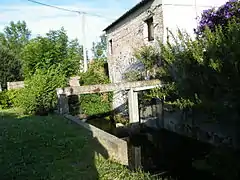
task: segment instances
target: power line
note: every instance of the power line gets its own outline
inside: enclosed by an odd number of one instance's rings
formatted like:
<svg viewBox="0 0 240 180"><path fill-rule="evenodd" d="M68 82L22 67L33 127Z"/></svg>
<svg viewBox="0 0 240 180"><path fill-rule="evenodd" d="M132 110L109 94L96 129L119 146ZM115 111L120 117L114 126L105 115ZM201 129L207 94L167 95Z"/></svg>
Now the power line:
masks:
<svg viewBox="0 0 240 180"><path fill-rule="evenodd" d="M56 6L48 4L43 3L38 1L32 0L27 0L27 1L37 4L48 7L64 11L69 12L81 14L87 14L91 16L95 16L101 18L109 19L110 20L114 20L114 19L103 16L98 14L86 12L85 11L73 10L69 9Z"/></svg>
<svg viewBox="0 0 240 180"><path fill-rule="evenodd" d="M177 6L188 7L192 7L197 6L194 4L170 4L166 3L162 5L169 6ZM209 8L214 7L214 5L197 5L198 6L196 7L200 7Z"/></svg>
<svg viewBox="0 0 240 180"><path fill-rule="evenodd" d="M49 7L61 10L69 12L80 13L86 13L84 12L73 10L71 10L59 7L47 4L43 3L33 0L27 0L27 1L37 4Z"/></svg>

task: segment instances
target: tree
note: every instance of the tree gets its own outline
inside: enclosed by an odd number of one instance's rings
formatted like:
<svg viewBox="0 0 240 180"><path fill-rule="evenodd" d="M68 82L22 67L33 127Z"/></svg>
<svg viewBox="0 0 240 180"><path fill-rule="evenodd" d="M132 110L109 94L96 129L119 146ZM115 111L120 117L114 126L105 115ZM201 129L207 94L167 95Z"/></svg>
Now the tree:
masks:
<svg viewBox="0 0 240 180"><path fill-rule="evenodd" d="M106 56L107 44L106 36L105 34L101 36L100 37L100 42L95 42L97 43L93 42L93 44L92 51L94 55L94 59L102 59L106 60Z"/></svg>
<svg viewBox="0 0 240 180"><path fill-rule="evenodd" d="M63 28L56 31L51 31L45 35L47 37L42 37L40 36L31 40L28 44L24 47L22 55L24 75L27 77L29 77L35 73L36 69L40 69L45 70L53 66L60 66L63 71L69 78L69 76L77 74L80 66L79 62L82 58L82 54L81 50L82 48L79 44L77 40L69 41L65 30Z"/></svg>
<svg viewBox="0 0 240 180"><path fill-rule="evenodd" d="M211 31L214 31L218 26L225 27L226 27L229 21L229 20L236 19L239 23L240 19L240 2L237 0L231 0L218 8L214 8L203 11L199 24L199 25L195 31L197 35L202 35L207 26Z"/></svg>
<svg viewBox="0 0 240 180"><path fill-rule="evenodd" d="M22 80L22 77L20 72L21 68L21 66L20 62L16 57L14 53L9 49L1 45L0 46L0 84L1 84L3 89L6 89L7 87L7 82Z"/></svg>
<svg viewBox="0 0 240 180"><path fill-rule="evenodd" d="M28 42L31 34L27 27L26 23L24 21L22 22L18 21L17 23L11 22L10 21L10 25L5 27L3 33L0 33L0 45L1 49L0 54L0 82L1 82L4 89L5 89L7 85L6 86L7 81L14 81L23 80L21 61L21 54L22 50L24 47Z"/></svg>
<svg viewBox="0 0 240 180"><path fill-rule="evenodd" d="M12 21L11 21L9 26L6 26L4 29L4 33L1 33L0 36L0 40L1 44L12 50L17 56L18 57L20 57L21 50L28 42L30 38L31 34L31 33L28 29L25 21L19 21L16 23L15 23Z"/></svg>

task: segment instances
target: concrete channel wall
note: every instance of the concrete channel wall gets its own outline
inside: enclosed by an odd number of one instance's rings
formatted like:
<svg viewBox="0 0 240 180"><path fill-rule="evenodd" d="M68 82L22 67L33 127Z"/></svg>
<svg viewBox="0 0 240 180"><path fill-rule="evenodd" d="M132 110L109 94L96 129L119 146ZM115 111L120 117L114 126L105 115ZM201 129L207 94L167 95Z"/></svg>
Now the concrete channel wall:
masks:
<svg viewBox="0 0 240 180"><path fill-rule="evenodd" d="M141 122L147 125L148 127L156 129L165 129L178 134L182 135L199 140L203 142L209 143L218 146L223 146L232 147L238 149L240 148L238 128L239 130L239 125L230 122L230 119L223 124L205 121L208 119L206 115L202 114L203 115L195 115L194 120L191 114L183 113L183 110L176 110L170 111L168 106L162 104L157 101L157 104L145 105L144 108L140 109L140 118Z"/></svg>
<svg viewBox="0 0 240 180"><path fill-rule="evenodd" d="M123 165L129 166L128 151L128 146L127 141L125 141L102 130L96 127L89 124L85 123L78 118L70 115L65 115L64 117L76 123L82 127L88 130L92 133L92 136L98 140L108 153L109 159L119 163Z"/></svg>

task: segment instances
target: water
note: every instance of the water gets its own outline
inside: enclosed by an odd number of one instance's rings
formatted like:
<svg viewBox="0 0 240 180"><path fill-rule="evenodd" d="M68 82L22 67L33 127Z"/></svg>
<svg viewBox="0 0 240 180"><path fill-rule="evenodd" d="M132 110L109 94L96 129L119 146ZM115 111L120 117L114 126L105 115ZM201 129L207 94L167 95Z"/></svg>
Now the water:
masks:
<svg viewBox="0 0 240 180"><path fill-rule="evenodd" d="M201 179L205 178L215 180L213 179L217 179L210 173L202 170L198 170L192 167L192 163L193 159L197 159L202 158L210 151L212 147L208 144L202 143L166 130L156 131L149 129L142 129L141 133L134 135L130 138L130 142L135 146L140 146L142 155L142 165L144 170L151 173L151 174L155 174L163 172L167 172L165 176L170 176L174 179L184 180L187 179ZM149 135L151 136L151 140L149 140Z"/></svg>

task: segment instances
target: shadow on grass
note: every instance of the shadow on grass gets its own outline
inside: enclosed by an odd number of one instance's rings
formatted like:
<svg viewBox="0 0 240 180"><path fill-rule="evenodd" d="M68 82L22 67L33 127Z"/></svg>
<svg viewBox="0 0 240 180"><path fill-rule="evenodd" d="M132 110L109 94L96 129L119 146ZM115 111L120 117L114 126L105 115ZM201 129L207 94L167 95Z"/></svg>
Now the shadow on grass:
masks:
<svg viewBox="0 0 240 180"><path fill-rule="evenodd" d="M72 179L74 180L79 179L90 180L99 179L98 169L95 165L96 161L96 153L104 157L104 158L108 158L108 153L100 143L94 138L90 132L67 120L57 115L39 116L25 116L16 110L8 110L6 111L0 111L0 130L1 134L0 139L0 176L2 180L6 180L15 179L19 180L24 179L54 179L58 180L63 179Z"/></svg>

